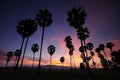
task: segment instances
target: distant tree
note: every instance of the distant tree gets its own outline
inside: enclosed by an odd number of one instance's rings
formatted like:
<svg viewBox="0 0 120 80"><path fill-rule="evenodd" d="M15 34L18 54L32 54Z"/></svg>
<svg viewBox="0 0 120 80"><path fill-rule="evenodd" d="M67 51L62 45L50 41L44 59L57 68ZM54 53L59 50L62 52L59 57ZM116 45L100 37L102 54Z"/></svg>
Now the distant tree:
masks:
<svg viewBox="0 0 120 80"><path fill-rule="evenodd" d="M42 36L41 40L40 51L39 62L37 71L38 75L40 71L41 61L42 48L43 44L44 33L45 27L49 27L47 26L51 25L52 21L52 14L46 9L42 10L40 9L36 15L36 19L40 27L42 27Z"/></svg>
<svg viewBox="0 0 120 80"><path fill-rule="evenodd" d="M62 57L61 56L60 61L62 64L62 70L64 67L64 63L65 59L66 58Z"/></svg>
<svg viewBox="0 0 120 80"><path fill-rule="evenodd" d="M35 57L35 53L39 50L39 45L36 43L32 45L31 49L33 52L33 60L32 69L33 71Z"/></svg>
<svg viewBox="0 0 120 80"><path fill-rule="evenodd" d="M52 55L54 54L55 50L55 49L54 45L49 45L48 48L48 52L50 55L50 66L49 70L51 71L51 67Z"/></svg>
<svg viewBox="0 0 120 80"><path fill-rule="evenodd" d="M71 40L73 39L69 36L66 36L65 41L66 42L66 46L69 50L70 60L70 68L72 72L72 57L73 55L74 47ZM73 57L73 59L74 59L74 58Z"/></svg>
<svg viewBox="0 0 120 80"><path fill-rule="evenodd" d="M16 57L14 67L16 66L17 61L21 54L21 50L20 49L16 49L16 51L14 51L14 56Z"/></svg>
<svg viewBox="0 0 120 80"><path fill-rule="evenodd" d="M93 43L89 42L88 44L87 42L87 48L90 52L91 56L92 56L92 63L95 69L95 67L96 63L95 63L93 55L94 57L95 53L92 51L94 47Z"/></svg>
<svg viewBox="0 0 120 80"><path fill-rule="evenodd" d="M103 51L104 54L107 59L108 59L108 57L104 49L105 49L105 45L104 44L100 44L99 47L100 50Z"/></svg>
<svg viewBox="0 0 120 80"><path fill-rule="evenodd" d="M26 39L25 48L24 49L22 58L20 67L19 72L22 68L23 63L26 50L29 38L37 29L37 22L36 24L35 20L29 19L24 19L26 20L22 20L19 22L19 26L24 28L26 35L27 41Z"/></svg>
<svg viewBox="0 0 120 80"><path fill-rule="evenodd" d="M82 61L82 63L80 63L80 69L83 70L85 69L85 65Z"/></svg>
<svg viewBox="0 0 120 80"><path fill-rule="evenodd" d="M114 63L114 68L120 68L120 49L117 51L112 51L112 53L110 54L112 58L112 60Z"/></svg>
<svg viewBox="0 0 120 80"><path fill-rule="evenodd" d="M13 53L14 52L11 51L7 52L7 58L6 62L7 60L6 67L7 69L8 63L9 62L10 62L12 55L13 57Z"/></svg>
<svg viewBox="0 0 120 80"><path fill-rule="evenodd" d="M109 43L106 43L106 47L110 49L111 53L112 53L112 49L115 45L111 42L107 42Z"/></svg>

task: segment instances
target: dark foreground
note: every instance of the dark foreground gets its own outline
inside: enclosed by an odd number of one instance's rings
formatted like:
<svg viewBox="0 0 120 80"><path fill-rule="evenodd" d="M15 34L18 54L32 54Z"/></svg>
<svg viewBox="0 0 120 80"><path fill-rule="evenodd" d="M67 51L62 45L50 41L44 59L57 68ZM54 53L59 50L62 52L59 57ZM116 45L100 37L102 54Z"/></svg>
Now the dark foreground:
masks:
<svg viewBox="0 0 120 80"><path fill-rule="evenodd" d="M36 70L31 71L31 69L27 68L28 69L24 69L20 72L15 74L13 73L13 69L9 68L11 69L0 69L0 80L120 80L120 71L116 70L107 70L109 71L101 70L92 70L92 71L94 75L94 77L92 78L88 75L87 71L81 71L79 70L70 72L72 71L69 70L52 70L51 72L48 70L41 70L41 73L38 75L36 75Z"/></svg>

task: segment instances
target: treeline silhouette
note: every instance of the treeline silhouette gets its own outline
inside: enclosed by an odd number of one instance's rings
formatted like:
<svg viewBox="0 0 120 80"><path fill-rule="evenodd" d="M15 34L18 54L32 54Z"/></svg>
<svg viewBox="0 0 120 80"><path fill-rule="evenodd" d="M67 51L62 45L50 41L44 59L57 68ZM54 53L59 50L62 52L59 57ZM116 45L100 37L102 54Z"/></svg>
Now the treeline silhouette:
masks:
<svg viewBox="0 0 120 80"><path fill-rule="evenodd" d="M111 69L116 69L120 68L120 48L118 51L114 51L111 49L115 46L114 43L110 42L106 43L106 45L102 44L99 45L98 48L95 49L95 51L93 51L94 46L92 42L87 43L86 40L89 36L90 33L87 27L83 27L84 24L87 17L87 15L82 7L77 7L79 8L74 8L70 11L68 11L67 15L67 22L69 22L69 25L74 28L76 29L76 33L78 38L79 39L81 44L80 45L79 51L80 53L80 58L82 58L83 62L80 63L80 69L82 69L86 68L88 72L88 74L92 77L94 76L91 70L89 62L90 61L92 60L92 64L94 67L95 70L96 68L96 63L94 59L95 52L96 52L104 69L106 70ZM41 65L42 49L43 45L45 28L51 25L53 20L52 19L52 14L47 10L49 9L40 9L36 15L36 20L30 19L20 20L18 23L17 28L16 26L17 33L21 36L22 40L21 47L15 51L14 52L10 51L7 54L7 58L6 69L10 61L12 56L14 56L16 57L14 67L14 71L15 73L21 71L23 65L25 53L26 53L26 49L28 42L29 38L33 35L38 28L37 24L38 25L41 27L42 27L42 36L40 41L41 41L40 45L39 45L36 43L32 45L31 49L33 53L33 58L32 71L34 67L35 54L40 48L39 57L39 61L36 73L39 74L40 74L41 70ZM72 60L74 63L75 69L76 67L73 51L75 49L73 44L72 43L72 39L70 35L66 36L64 40L66 44L66 46L69 50L70 60L70 69L72 72L72 64L73 66ZM53 45L49 45L48 48L48 52L50 56L50 70L51 72L52 56L54 54L55 50L56 47ZM110 49L110 59L107 55L105 51L105 47ZM59 59L63 66L64 66L64 62L65 60L64 56L63 56ZM21 63L20 62L20 58L22 58ZM19 66L20 64L20 68ZM88 55L89 54L91 55Z"/></svg>

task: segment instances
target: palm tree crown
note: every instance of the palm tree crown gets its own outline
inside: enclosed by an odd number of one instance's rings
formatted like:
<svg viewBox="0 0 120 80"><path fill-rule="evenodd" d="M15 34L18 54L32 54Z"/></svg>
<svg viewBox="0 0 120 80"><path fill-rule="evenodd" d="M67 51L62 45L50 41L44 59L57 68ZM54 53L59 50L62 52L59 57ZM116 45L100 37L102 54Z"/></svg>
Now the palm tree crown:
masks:
<svg viewBox="0 0 120 80"><path fill-rule="evenodd" d="M40 9L36 16L36 19L40 26L42 27L49 26L52 22L52 15L47 9L43 10Z"/></svg>
<svg viewBox="0 0 120 80"><path fill-rule="evenodd" d="M37 22L36 24L35 20L29 19L25 19L27 20L20 20L22 21L18 22L17 31L22 37L23 38L31 36L37 29Z"/></svg>
<svg viewBox="0 0 120 80"><path fill-rule="evenodd" d="M48 53L51 55L53 55L54 51L55 53L55 49L54 45L49 45L48 48Z"/></svg>
<svg viewBox="0 0 120 80"><path fill-rule="evenodd" d="M87 16L84 10L80 7L79 8L75 9L77 8L73 8L72 10L68 12L68 16L67 20L71 26L72 26L77 29L78 28L82 26L85 22L85 20Z"/></svg>
<svg viewBox="0 0 120 80"><path fill-rule="evenodd" d="M39 45L35 43L34 45L33 43L33 47L32 45L31 49L34 53L38 51L39 49Z"/></svg>
<svg viewBox="0 0 120 80"><path fill-rule="evenodd" d="M60 61L62 64L65 60L65 58L63 57L62 58L61 56Z"/></svg>
<svg viewBox="0 0 120 80"><path fill-rule="evenodd" d="M115 46L112 42L108 42L107 44L106 42L106 47L110 49L112 53L112 49L114 45Z"/></svg>

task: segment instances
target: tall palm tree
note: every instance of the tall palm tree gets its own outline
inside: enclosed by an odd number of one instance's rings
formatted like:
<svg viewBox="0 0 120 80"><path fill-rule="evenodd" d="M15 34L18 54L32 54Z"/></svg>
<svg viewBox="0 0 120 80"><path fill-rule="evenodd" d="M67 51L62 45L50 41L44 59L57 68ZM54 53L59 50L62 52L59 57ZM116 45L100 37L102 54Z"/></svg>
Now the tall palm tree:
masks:
<svg viewBox="0 0 120 80"><path fill-rule="evenodd" d="M20 60L21 55L23 47L24 42L26 37L27 37L27 34L25 30L24 26L20 26L23 25L24 20L22 20L18 22L17 31L18 34L22 37L22 41L20 49L20 55L18 57L16 65L14 69L15 74L16 72L17 71Z"/></svg>
<svg viewBox="0 0 120 80"><path fill-rule="evenodd" d="M36 15L36 19L40 27L42 27L42 35L41 42L40 51L39 62L37 71L38 75L41 67L41 59L42 49L43 43L44 33L45 27L47 27L51 25L52 21L52 14L46 9L42 10L40 9L38 13Z"/></svg>
<svg viewBox="0 0 120 80"><path fill-rule="evenodd" d="M105 45L104 44L100 44L99 47L100 50L103 51L104 54L107 59L108 59L108 55L107 57L105 50L103 49L105 49Z"/></svg>
<svg viewBox="0 0 120 80"><path fill-rule="evenodd" d="M26 50L29 38L37 29L37 22L36 24L35 20L29 19L24 19L26 20L22 20L19 25L21 27L23 27L26 34L26 38L27 38L25 45L25 48L24 49L22 58L20 67L19 72L22 68L23 63Z"/></svg>
<svg viewBox="0 0 120 80"><path fill-rule="evenodd" d="M80 7L78 8L74 8L70 11L68 12L68 16L67 21L69 22L70 26L74 27L77 31L78 29L77 34L79 34L78 37L79 38L81 42L81 46L82 46L86 45L84 44L85 42L84 40L81 39L84 38L85 35L85 40L88 36L89 38L89 35L86 35L86 37L84 32L86 32L82 27L82 26L85 22L85 20L87 16L84 10ZM89 75L92 77L93 76L91 71L89 65L88 61L86 60L85 53L83 53L85 61ZM79 37L82 36L82 38ZM84 37L83 35L84 33ZM84 41L84 43L83 42Z"/></svg>
<svg viewBox="0 0 120 80"><path fill-rule="evenodd" d="M110 49L111 53L112 53L112 49L115 45L111 42L107 42L109 43L106 43L106 47Z"/></svg>
<svg viewBox="0 0 120 80"><path fill-rule="evenodd" d="M64 63L65 59L66 58L62 57L61 56L60 61L62 64L62 69L64 69Z"/></svg>
<svg viewBox="0 0 120 80"><path fill-rule="evenodd" d="M54 54L55 50L55 49L54 45L49 45L48 48L48 52L50 55L50 66L49 70L51 71L51 67L52 55Z"/></svg>
<svg viewBox="0 0 120 80"><path fill-rule="evenodd" d="M39 49L39 45L36 43L32 45L31 49L33 52L33 60L32 69L33 71L34 64L35 54Z"/></svg>
<svg viewBox="0 0 120 80"><path fill-rule="evenodd" d="M13 57L13 53L14 52L11 51L7 52L7 58L6 62L7 60L6 67L7 69L8 63L9 62L10 62L12 55Z"/></svg>

